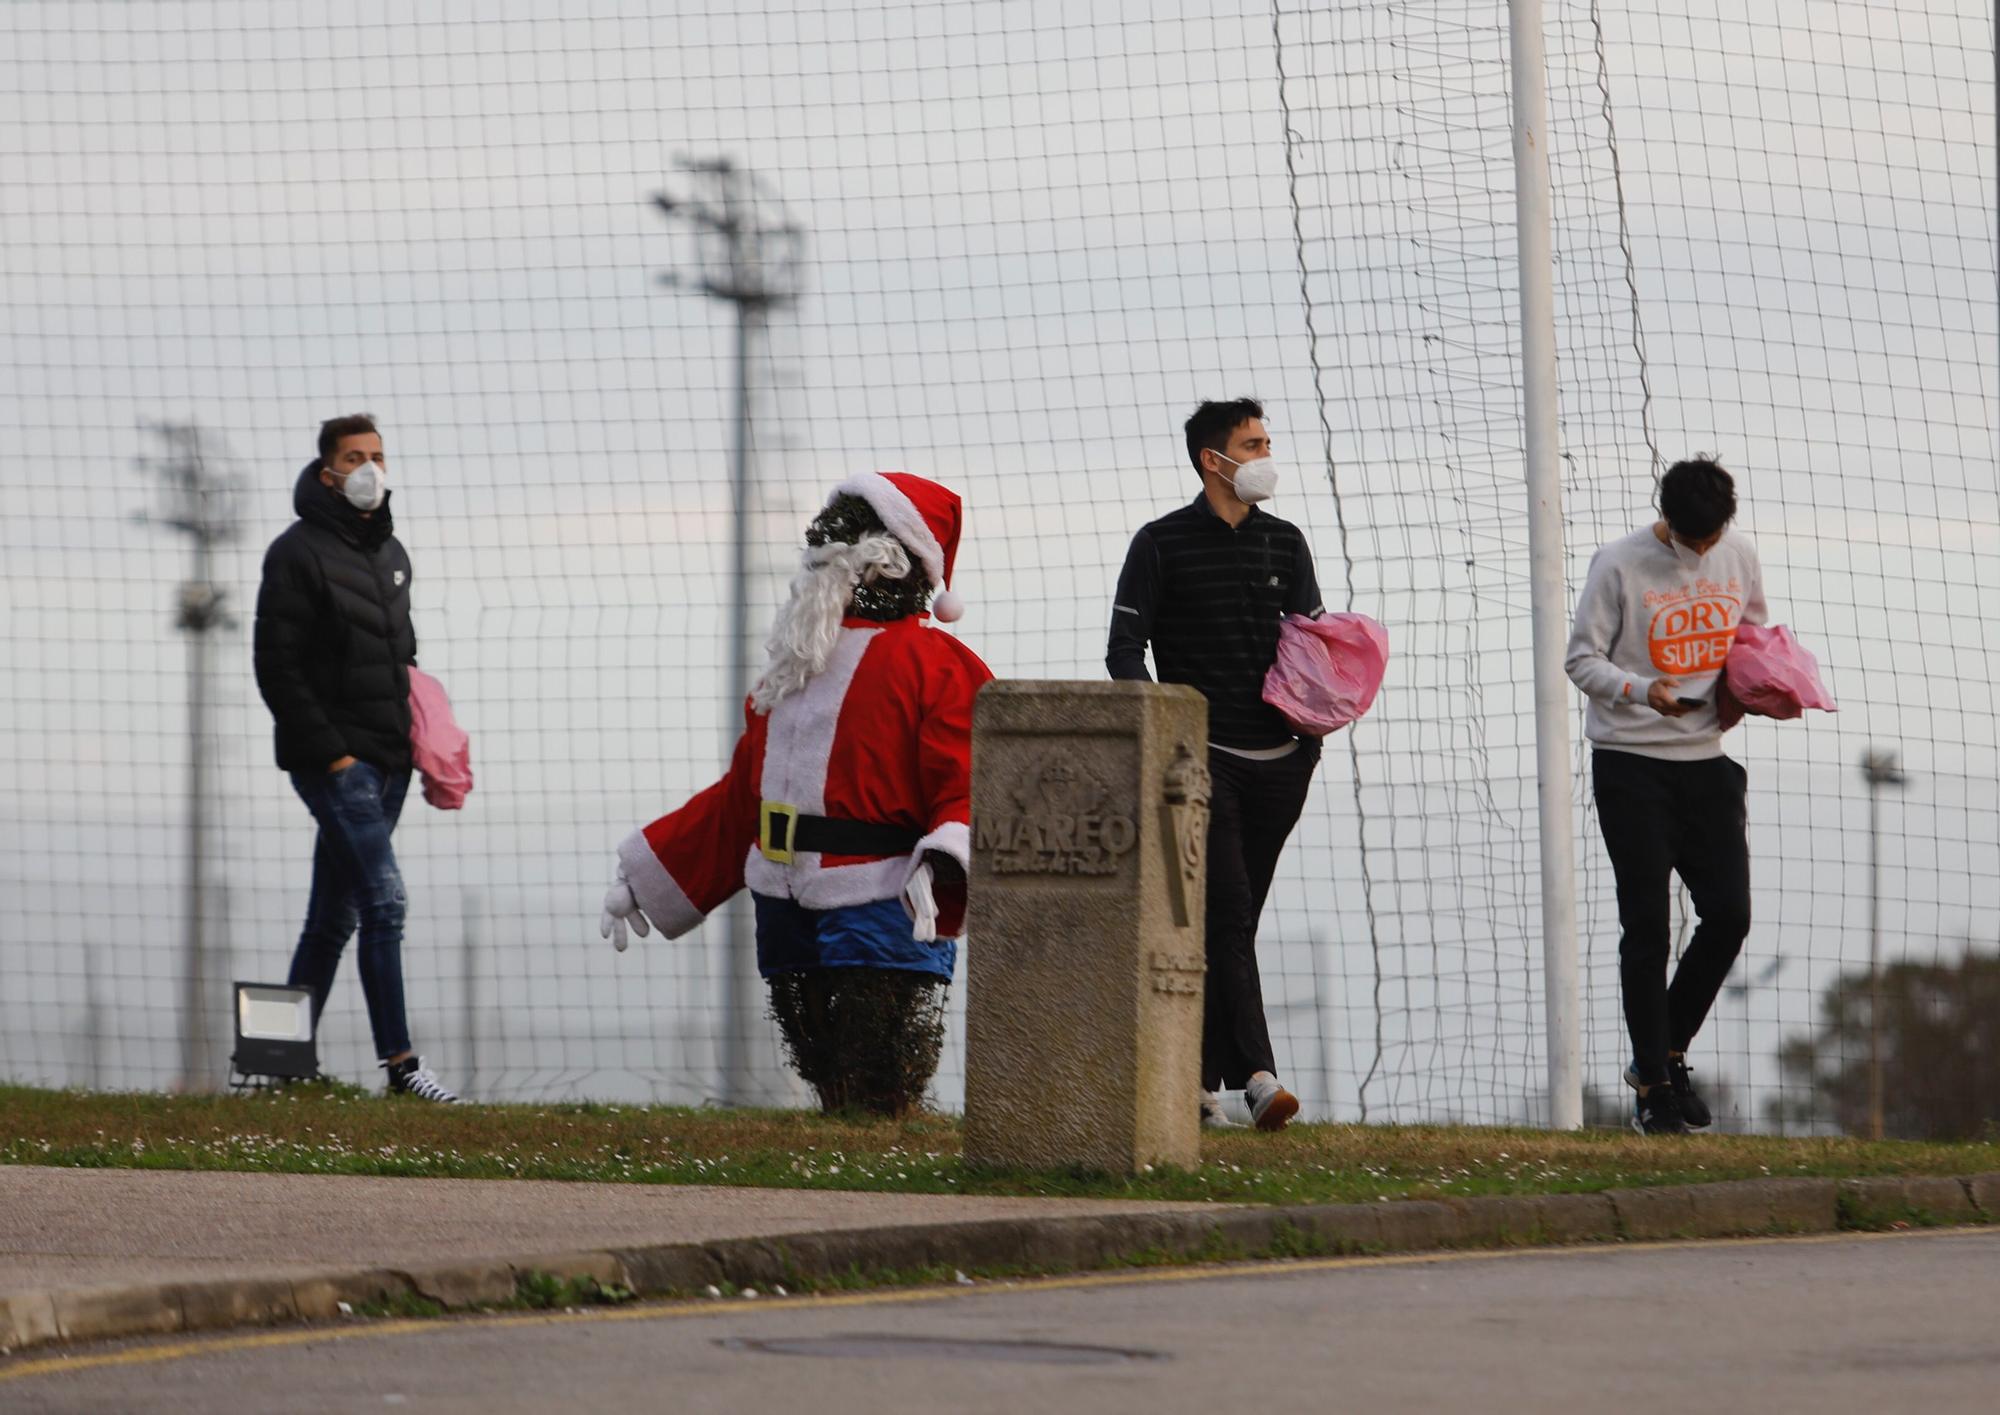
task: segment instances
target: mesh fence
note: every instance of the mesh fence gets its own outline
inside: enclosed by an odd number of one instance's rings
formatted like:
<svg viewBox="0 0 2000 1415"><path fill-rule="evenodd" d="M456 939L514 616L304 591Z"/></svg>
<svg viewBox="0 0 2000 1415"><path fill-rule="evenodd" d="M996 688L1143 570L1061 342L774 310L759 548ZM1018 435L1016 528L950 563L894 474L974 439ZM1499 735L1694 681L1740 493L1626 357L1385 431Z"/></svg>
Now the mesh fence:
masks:
<svg viewBox="0 0 2000 1415"><path fill-rule="evenodd" d="M1330 600L1385 621L1398 656L1373 714L1330 748L1264 919L1260 949L1280 1065L1313 1114L1386 1121L1545 1119L1506 6L1493 3L1169 7L1102 4L388 6L11 4L0 15L0 413L15 436L0 538L0 1079L159 1088L182 1078L190 912L203 937L204 1075L223 1079L228 979L281 980L303 915L313 829L272 756L248 655L258 567L322 417L367 408L386 430L398 533L412 554L419 649L472 733L479 788L458 816L411 806L396 837L412 899L405 963L417 1047L471 1096L703 1099L725 1093L727 929L614 955L594 929L615 839L715 777L729 695L735 336L731 306L700 293L717 257L684 203L713 198L719 158L804 237L795 299L758 320L750 346L749 625L762 634L812 508L851 471L903 466L967 496L960 633L1004 676L1100 678L1112 580L1135 527L1194 495L1178 424L1202 397L1261 396L1291 473L1275 509L1306 529ZM1976 0L1741 6L1548 3L1561 424L1572 592L1594 547L1648 520L1661 461L1709 450L1738 473L1774 609L1821 657L1842 712L1803 724L1747 724L1729 742L1750 769L1757 928L1705 1039L1724 1124L1813 1123L1814 1083L1777 1060L1869 945L1867 746L1897 747L1911 778L1883 807L1882 942L1888 956L1942 962L2000 943L2000 745L1985 619L2000 615L1992 28ZM1608 1093L1622 1062L1614 905L1579 748L1577 810L1587 1076ZM322 1027L330 1070L366 1078L372 1049L350 965ZM757 1093L799 1101L762 1022L749 1029ZM191 890L190 701L200 698L200 882ZM223 591L215 628L187 630L187 581ZM955 1106L963 1079L956 1006L936 1098Z"/></svg>

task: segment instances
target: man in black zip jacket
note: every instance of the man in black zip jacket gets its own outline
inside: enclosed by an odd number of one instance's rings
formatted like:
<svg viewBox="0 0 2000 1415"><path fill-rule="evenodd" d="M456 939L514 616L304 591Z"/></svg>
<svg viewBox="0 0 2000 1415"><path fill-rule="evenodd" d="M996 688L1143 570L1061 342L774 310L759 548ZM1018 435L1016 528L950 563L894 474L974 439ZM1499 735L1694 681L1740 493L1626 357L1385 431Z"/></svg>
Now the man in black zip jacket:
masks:
<svg viewBox="0 0 2000 1415"><path fill-rule="evenodd" d="M253 663L258 686L275 719L276 758L318 824L310 901L288 982L312 990L315 1022L324 1008L344 946L359 924L358 966L376 1049L392 1092L440 1102L456 1101L410 1046L400 957L407 898L391 842L412 772L408 667L415 661L416 640L410 617L411 561L393 532L382 438L368 415L349 415L322 424L318 456L302 470L293 492L298 520L272 543L265 558L256 612Z"/></svg>
<svg viewBox="0 0 2000 1415"><path fill-rule="evenodd" d="M1263 679L1275 661L1280 621L1288 612L1317 617L1324 611L1310 550L1298 528L1258 507L1276 491L1276 470L1260 404L1247 399L1203 403L1185 423L1186 448L1203 487L1192 503L1148 524L1136 533L1117 584L1106 663L1113 679L1145 680L1149 642L1161 682L1194 686L1208 699L1212 791L1207 855L1205 996L1201 1112L1204 1125L1226 1125L1218 1091L1240 1088L1259 1129L1279 1130L1298 1112L1298 1100L1277 1082L1255 951L1255 934L1280 852L1301 812L1320 751L1318 738L1301 738L1280 713L1261 699Z"/></svg>

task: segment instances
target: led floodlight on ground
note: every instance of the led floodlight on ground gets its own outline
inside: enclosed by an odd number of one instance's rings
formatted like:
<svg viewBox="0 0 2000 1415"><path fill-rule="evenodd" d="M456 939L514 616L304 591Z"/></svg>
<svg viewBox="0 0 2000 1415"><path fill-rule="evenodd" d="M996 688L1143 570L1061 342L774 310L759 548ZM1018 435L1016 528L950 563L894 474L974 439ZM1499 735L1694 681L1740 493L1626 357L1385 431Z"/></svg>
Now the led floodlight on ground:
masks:
<svg viewBox="0 0 2000 1415"><path fill-rule="evenodd" d="M235 1070L247 1078L311 1079L319 1076L311 990L303 987L239 982L235 983L235 1049L231 1059Z"/></svg>

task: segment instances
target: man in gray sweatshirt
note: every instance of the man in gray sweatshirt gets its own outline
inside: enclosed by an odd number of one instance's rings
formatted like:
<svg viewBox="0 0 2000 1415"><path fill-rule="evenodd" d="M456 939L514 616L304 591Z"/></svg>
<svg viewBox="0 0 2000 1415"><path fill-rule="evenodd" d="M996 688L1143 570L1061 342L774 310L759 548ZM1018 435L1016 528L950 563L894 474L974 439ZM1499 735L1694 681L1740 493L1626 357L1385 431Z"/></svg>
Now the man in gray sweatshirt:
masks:
<svg viewBox="0 0 2000 1415"><path fill-rule="evenodd" d="M1716 688L1738 625L1767 620L1761 569L1753 544L1729 528L1737 510L1733 479L1711 460L1675 463L1659 484L1660 521L1602 547L1593 559L1577 608L1565 668L1588 700L1585 735L1593 744L1594 799L1616 882L1619 913L1621 990L1634 1057L1624 1076L1638 1094L1634 1125L1644 1133L1679 1133L1711 1123L1710 1112L1692 1085L1685 1057L1747 935L1750 920L1745 771L1722 752ZM1672 877L1676 872L1688 888L1700 921L1668 985Z"/></svg>

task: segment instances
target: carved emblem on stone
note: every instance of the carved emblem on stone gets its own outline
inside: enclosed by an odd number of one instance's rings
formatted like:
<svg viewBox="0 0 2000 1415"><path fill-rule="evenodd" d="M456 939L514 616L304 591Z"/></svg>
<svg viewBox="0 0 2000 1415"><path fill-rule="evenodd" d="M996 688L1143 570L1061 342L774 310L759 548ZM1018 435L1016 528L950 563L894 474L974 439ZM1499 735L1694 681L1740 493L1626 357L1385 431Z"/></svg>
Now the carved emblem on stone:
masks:
<svg viewBox="0 0 2000 1415"><path fill-rule="evenodd" d="M974 848L987 854L996 874L1038 873L1093 876L1113 875L1137 841L1137 824L1131 812L1113 801L1111 787L1087 766L1059 752L1046 751L1033 756L1008 795L1016 811L996 819L976 820Z"/></svg>
<svg viewBox="0 0 2000 1415"><path fill-rule="evenodd" d="M1206 762L1181 742L1164 775L1163 798L1167 829L1161 833L1173 851L1169 874L1176 923L1185 928L1192 921L1191 903L1204 876L1212 779Z"/></svg>

